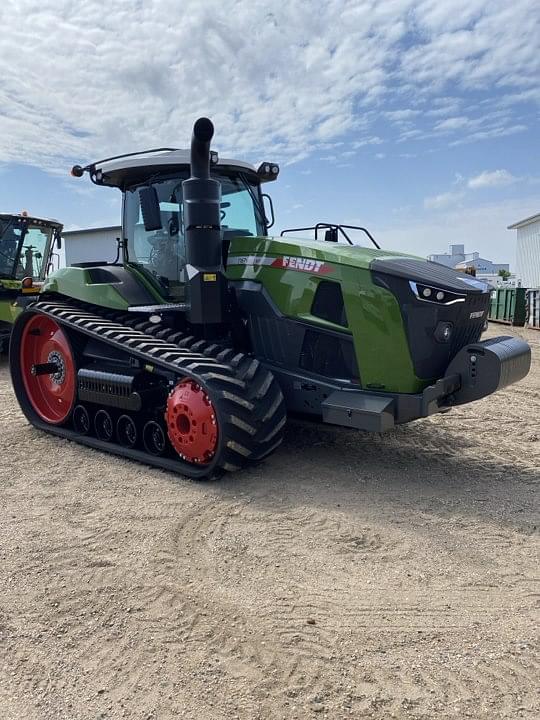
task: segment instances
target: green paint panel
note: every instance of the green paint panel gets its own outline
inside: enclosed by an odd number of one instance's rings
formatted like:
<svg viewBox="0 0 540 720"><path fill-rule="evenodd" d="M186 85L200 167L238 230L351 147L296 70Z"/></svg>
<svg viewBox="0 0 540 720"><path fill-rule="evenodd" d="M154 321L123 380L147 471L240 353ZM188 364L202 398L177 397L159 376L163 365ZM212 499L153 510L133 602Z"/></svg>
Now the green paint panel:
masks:
<svg viewBox="0 0 540 720"><path fill-rule="evenodd" d="M362 385L392 392L411 393L419 392L430 383L418 379L415 375L398 302L392 293L373 284L369 266L374 259L415 257L360 247L321 242L319 248L314 242L285 238L251 238L243 237L232 240L229 255L230 261L226 275L232 280L246 279L262 283L276 305L284 315L353 335L354 343ZM336 281L341 285L349 329L329 322L310 314L314 296L320 280ZM314 259L325 263L324 273L299 271L290 267L270 267L273 260L288 256ZM247 259L245 264L234 264L234 257Z"/></svg>
<svg viewBox="0 0 540 720"><path fill-rule="evenodd" d="M370 263L376 259L394 259L399 257L426 260L416 256L403 253L391 252L359 246L352 246L343 244L286 237L265 238L261 237L239 237L232 240L229 255L237 255L250 254L275 256L288 255L315 259L347 266L365 269L369 269Z"/></svg>
<svg viewBox="0 0 540 720"><path fill-rule="evenodd" d="M91 283L87 268L69 267L59 270L47 278L43 286L43 292L53 292L86 302L113 309L125 310L129 305L112 283Z"/></svg>
<svg viewBox="0 0 540 720"><path fill-rule="evenodd" d="M144 286L147 291L151 294L157 304L162 304L171 301L165 299L160 293L158 283L152 281L148 274L142 271L136 266L132 264L124 265L132 274L140 284Z"/></svg>
<svg viewBox="0 0 540 720"><path fill-rule="evenodd" d="M13 324L21 311L21 307L17 306L15 301L13 300L1 298L0 295L0 321L5 323Z"/></svg>

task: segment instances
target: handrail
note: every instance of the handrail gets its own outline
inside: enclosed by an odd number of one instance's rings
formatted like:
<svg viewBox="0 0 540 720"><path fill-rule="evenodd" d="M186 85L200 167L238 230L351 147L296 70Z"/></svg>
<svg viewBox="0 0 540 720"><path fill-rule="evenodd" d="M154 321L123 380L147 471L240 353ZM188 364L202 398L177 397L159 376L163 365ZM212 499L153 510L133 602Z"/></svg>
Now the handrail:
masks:
<svg viewBox="0 0 540 720"><path fill-rule="evenodd" d="M321 222L313 226L306 227L285 229L281 232L280 236L284 236L286 233L299 232L310 230L314 231L316 241L318 238L318 230L322 228L333 229L341 233L350 245L354 244L344 229L350 229L359 230L365 233L376 248L381 249L379 244L376 241L367 228L359 226L337 224L331 223L325 223Z"/></svg>

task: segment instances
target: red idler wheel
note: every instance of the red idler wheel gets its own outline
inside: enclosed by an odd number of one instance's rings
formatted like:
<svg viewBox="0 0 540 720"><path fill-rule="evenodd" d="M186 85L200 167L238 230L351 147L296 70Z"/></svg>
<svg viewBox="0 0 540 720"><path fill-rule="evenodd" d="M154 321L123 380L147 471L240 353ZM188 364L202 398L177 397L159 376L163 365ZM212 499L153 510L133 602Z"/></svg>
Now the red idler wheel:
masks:
<svg viewBox="0 0 540 720"><path fill-rule="evenodd" d="M28 399L35 412L47 423L58 425L66 421L72 410L76 396L76 368L69 341L60 326L51 318L35 314L26 324L22 331L20 350L21 375ZM35 374L36 367L56 364L55 372L44 372Z"/></svg>
<svg viewBox="0 0 540 720"><path fill-rule="evenodd" d="M169 439L180 457L189 462L200 464L209 462L215 454L218 441L218 428L216 412L207 394L201 386L191 379L185 379L177 384L168 397L165 417Z"/></svg>

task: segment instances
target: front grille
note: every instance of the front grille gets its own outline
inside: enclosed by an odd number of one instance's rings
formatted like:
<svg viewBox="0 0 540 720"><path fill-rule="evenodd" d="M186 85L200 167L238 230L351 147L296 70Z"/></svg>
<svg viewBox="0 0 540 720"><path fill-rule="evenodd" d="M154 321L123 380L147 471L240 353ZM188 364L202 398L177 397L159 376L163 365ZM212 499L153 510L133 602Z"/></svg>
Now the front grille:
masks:
<svg viewBox="0 0 540 720"><path fill-rule="evenodd" d="M468 289L464 282L459 294L465 297L465 302L447 305L419 300L412 291L407 278L394 275L377 273L373 276L376 284L389 290L395 295L400 306L415 374L419 379L429 381L443 377L450 362L462 347L479 340L487 314L490 298L490 292L479 293L475 288ZM435 338L435 332L439 323L452 323L452 335L448 343L438 342ZM431 277L421 280L429 285L437 285ZM470 318L471 313L483 311L480 318ZM428 268L432 264L424 263ZM457 289L452 287L453 293Z"/></svg>
<svg viewBox="0 0 540 720"><path fill-rule="evenodd" d="M460 349L466 345L477 342L479 340L485 321L490 299L490 293L486 293L479 295L467 295L466 302L462 305L462 309L459 318L454 326L454 330L450 346L449 362L455 356ZM481 318L471 319L469 314L481 311L485 311Z"/></svg>

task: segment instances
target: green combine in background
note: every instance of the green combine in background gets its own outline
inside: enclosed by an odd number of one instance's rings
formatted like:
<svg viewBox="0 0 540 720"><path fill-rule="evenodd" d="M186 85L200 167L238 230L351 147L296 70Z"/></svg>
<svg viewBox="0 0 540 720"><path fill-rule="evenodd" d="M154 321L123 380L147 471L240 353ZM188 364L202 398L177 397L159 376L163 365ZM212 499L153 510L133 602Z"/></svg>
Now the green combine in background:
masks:
<svg viewBox="0 0 540 720"><path fill-rule="evenodd" d="M60 248L62 227L57 221L29 216L27 213L16 214L0 213L0 352L7 349L13 323L30 297L35 296L40 290L47 273L51 269L55 245Z"/></svg>
<svg viewBox="0 0 540 720"><path fill-rule="evenodd" d="M111 158L71 170L76 177L88 172L95 185L119 188L123 194L123 262L87 263L57 271L45 281L39 301L26 308L15 323L10 354L12 379L20 405L32 425L60 436L196 478L213 477L263 459L279 446L288 415L378 433L485 396L526 376L530 366L530 349L524 341L506 336L479 341L487 320L491 288L471 276L413 256L382 251L366 229L328 223L283 232L279 238L268 235L273 219L272 202L261 188L279 175L278 165L266 161L256 168L242 161L223 159L210 150L213 124L203 117L195 124L190 152L167 148ZM350 233L361 233L369 240L370 248L354 244Z"/></svg>

